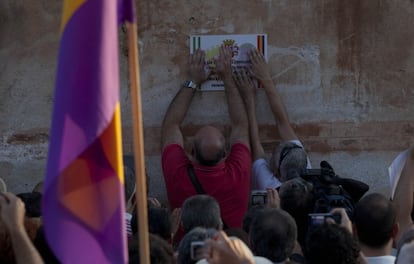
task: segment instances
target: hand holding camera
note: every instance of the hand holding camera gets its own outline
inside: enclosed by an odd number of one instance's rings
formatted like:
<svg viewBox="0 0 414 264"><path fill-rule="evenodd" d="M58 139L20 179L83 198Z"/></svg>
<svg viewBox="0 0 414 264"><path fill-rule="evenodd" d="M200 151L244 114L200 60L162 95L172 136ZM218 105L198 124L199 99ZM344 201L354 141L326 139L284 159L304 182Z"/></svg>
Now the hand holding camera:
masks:
<svg viewBox="0 0 414 264"><path fill-rule="evenodd" d="M309 215L310 225L312 226L316 226L324 224L325 222L335 224L340 224L341 220L341 216L339 214L327 213L312 213L310 214Z"/></svg>
<svg viewBox="0 0 414 264"><path fill-rule="evenodd" d="M252 190L251 195L251 206L262 205L264 205L269 208L280 208L280 199L277 189L268 188L264 191L265 190Z"/></svg>
<svg viewBox="0 0 414 264"><path fill-rule="evenodd" d="M310 226L313 226L320 225L326 222L329 223L334 224L338 224L338 225L343 227L349 231L352 235L352 223L348 216L345 209L343 208L334 208L328 213L315 213L309 214L310 224Z"/></svg>
<svg viewBox="0 0 414 264"><path fill-rule="evenodd" d="M249 248L239 239L237 238L228 237L223 231L218 231L213 240L207 240L208 247L210 250L210 254L207 255L206 259L209 264L218 264L222 263L231 264L253 264L255 263L253 255Z"/></svg>
<svg viewBox="0 0 414 264"><path fill-rule="evenodd" d="M348 216L345 209L343 208L333 208L330 213L335 215L339 215L340 216L340 220L339 225L343 227L348 230L351 234L353 233L352 228L352 223Z"/></svg>

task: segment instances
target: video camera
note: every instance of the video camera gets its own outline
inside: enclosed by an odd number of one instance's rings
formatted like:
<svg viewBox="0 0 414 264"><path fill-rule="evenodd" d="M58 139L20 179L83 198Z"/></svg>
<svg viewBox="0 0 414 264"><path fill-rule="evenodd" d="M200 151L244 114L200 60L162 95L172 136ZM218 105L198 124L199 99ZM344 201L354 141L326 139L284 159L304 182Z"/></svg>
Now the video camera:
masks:
<svg viewBox="0 0 414 264"><path fill-rule="evenodd" d="M329 213L334 208L340 207L345 209L351 220L353 217L354 204L369 190L369 186L361 181L347 178L342 178L335 173L331 165L325 161L320 162L320 169L310 169L290 170L288 174L288 179L299 177L308 182L312 183L313 187L313 194L315 201L313 213Z"/></svg>

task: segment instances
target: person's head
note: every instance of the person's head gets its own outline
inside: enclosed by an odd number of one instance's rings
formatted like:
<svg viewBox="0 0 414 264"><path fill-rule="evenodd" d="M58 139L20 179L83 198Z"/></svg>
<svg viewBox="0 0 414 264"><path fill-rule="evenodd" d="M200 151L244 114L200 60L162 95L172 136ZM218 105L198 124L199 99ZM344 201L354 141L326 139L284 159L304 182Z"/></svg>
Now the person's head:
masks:
<svg viewBox="0 0 414 264"><path fill-rule="evenodd" d="M290 170L295 169L293 170L302 169L306 169L307 163L307 156L305 150L300 146L293 142L283 142L275 149L271 158L270 164L273 170L275 176L282 182L286 181L288 178L288 174Z"/></svg>
<svg viewBox="0 0 414 264"><path fill-rule="evenodd" d="M213 229L208 229L200 227L196 227L186 234L180 242L178 248L178 264L192 264L197 262L202 257L195 259L191 260L191 243L193 242L200 241L204 242L205 240L209 238L213 238L213 237L217 230Z"/></svg>
<svg viewBox="0 0 414 264"><path fill-rule="evenodd" d="M198 130L194 137L193 148L193 154L197 162L202 165L209 166L213 166L217 164L222 161L226 154L225 149L225 139L221 131L214 127L210 126L204 126Z"/></svg>
<svg viewBox="0 0 414 264"><path fill-rule="evenodd" d="M344 228L338 225L324 222L323 224L310 228L306 240L304 250L304 254L308 264L356 264L359 256L359 249L358 244L354 240L350 232Z"/></svg>
<svg viewBox="0 0 414 264"><path fill-rule="evenodd" d="M362 198L356 205L354 211L354 224L359 242L363 245L373 248L380 248L388 244L390 244L397 235L398 231L398 225L396 221L396 210L391 201L381 194L377 193L372 193Z"/></svg>
<svg viewBox="0 0 414 264"><path fill-rule="evenodd" d="M153 234L155 234L167 241L171 239L172 229L172 221L171 216L167 209L165 208L149 207L148 210L148 220L149 232Z"/></svg>
<svg viewBox="0 0 414 264"><path fill-rule="evenodd" d="M148 224L149 232L153 234L157 235L167 241L171 240L172 230L172 219L171 215L167 209L162 207L148 207ZM135 235L138 231L138 218L137 211L135 208L132 214L131 222L130 222L132 234Z"/></svg>
<svg viewBox="0 0 414 264"><path fill-rule="evenodd" d="M171 264L175 263L174 258L174 253L171 245L161 238L153 234L149 234L150 258L150 264ZM129 264L140 264L139 245L139 240L136 233L128 242L128 246Z"/></svg>
<svg viewBox="0 0 414 264"><path fill-rule="evenodd" d="M259 212L265 208L265 206L263 205L254 205L256 206L251 206L248 210L243 219L242 226L242 228L248 235L250 231L250 227L253 220Z"/></svg>
<svg viewBox="0 0 414 264"><path fill-rule="evenodd" d="M181 212L181 216L182 226L185 233L189 232L191 230L196 227L213 228L219 230L222 228L222 223L220 213L220 208L216 200L212 197L208 195L196 195L186 199L182 206Z"/></svg>
<svg viewBox="0 0 414 264"><path fill-rule="evenodd" d="M283 182L279 190L280 202L281 209L282 209L289 213L295 220L297 226L298 234L298 242L303 246L306 235L308 228L308 214L313 212L315 201L314 195L312 190L313 188L312 184L299 177Z"/></svg>
<svg viewBox="0 0 414 264"><path fill-rule="evenodd" d="M174 258L174 252L172 246L167 242L158 236L156 235L150 234L149 239L150 237L150 263L153 264L164 264L175 263Z"/></svg>
<svg viewBox="0 0 414 264"><path fill-rule="evenodd" d="M280 262L284 261L292 254L297 236L297 231L294 219L286 212L280 209L266 208L258 212L257 216L253 220L250 229L249 237L251 249L256 256L261 256L267 258L273 262Z"/></svg>

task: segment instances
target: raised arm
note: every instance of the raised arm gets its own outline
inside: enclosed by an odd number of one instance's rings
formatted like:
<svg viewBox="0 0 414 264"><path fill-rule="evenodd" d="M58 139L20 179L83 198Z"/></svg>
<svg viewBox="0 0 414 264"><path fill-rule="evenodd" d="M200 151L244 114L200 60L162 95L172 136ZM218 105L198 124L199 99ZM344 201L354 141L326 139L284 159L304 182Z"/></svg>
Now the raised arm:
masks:
<svg viewBox="0 0 414 264"><path fill-rule="evenodd" d="M169 144L175 143L183 146L183 137L180 126L184 119L196 89L198 87L206 80L209 74L205 72L204 66L205 62L205 52L199 49L190 55L189 63L188 80L192 82L182 86L174 98L169 107L163 121L162 128L162 148ZM195 87L186 87L193 85Z"/></svg>
<svg viewBox="0 0 414 264"><path fill-rule="evenodd" d="M244 105L238 90L232 76L232 52L231 47L226 46L222 45L220 48L219 58L215 61L216 63L216 70L218 75L224 82L226 96L227 100L229 116L230 116L231 127L230 144L232 145L237 142L241 142L250 148L249 140L248 121Z"/></svg>
<svg viewBox="0 0 414 264"><path fill-rule="evenodd" d="M253 161L265 157L265 153L260 141L259 134L258 126L256 116L256 112L255 97L256 89L255 85L252 80L247 73L247 69L239 69L233 73L233 77L240 93L244 102L247 114L249 125L249 130L250 142L253 159Z"/></svg>
<svg viewBox="0 0 414 264"><path fill-rule="evenodd" d="M16 263L20 264L27 263L31 263L35 264L44 263L40 255L32 243L26 231L24 226L25 208L24 204L18 197L11 193L2 193L0 196L0 218L4 224L8 231L11 238L12 245L14 253L16 259Z"/></svg>
<svg viewBox="0 0 414 264"><path fill-rule="evenodd" d="M401 238L403 234L409 230L414 228L414 225L411 217L411 213L413 209L414 183L414 146L409 149L409 150L407 159L399 180L395 192L393 202L396 208L397 212L397 221L400 226L400 231L398 236L397 241Z"/></svg>
<svg viewBox="0 0 414 264"><path fill-rule="evenodd" d="M285 106L283 101L280 95L277 91L274 86L275 86L271 77L269 67L264 58L262 54L260 54L256 49L250 51L249 55L252 63L252 67L251 74L256 78L263 84L269 103L277 125L280 136L283 141L294 140L298 139L293 129L290 124Z"/></svg>
<svg viewBox="0 0 414 264"><path fill-rule="evenodd" d="M253 255L249 248L238 238L234 238L230 239L224 231L220 231L215 234L214 239L207 240L207 245L205 255L208 263L213 264L251 264L255 263Z"/></svg>

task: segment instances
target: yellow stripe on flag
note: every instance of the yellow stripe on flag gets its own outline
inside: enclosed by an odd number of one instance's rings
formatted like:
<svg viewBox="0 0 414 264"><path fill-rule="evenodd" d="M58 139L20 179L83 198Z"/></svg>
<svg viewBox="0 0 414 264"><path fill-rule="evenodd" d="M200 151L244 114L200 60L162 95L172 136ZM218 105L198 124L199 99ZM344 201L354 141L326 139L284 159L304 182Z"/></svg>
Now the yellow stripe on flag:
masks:
<svg viewBox="0 0 414 264"><path fill-rule="evenodd" d="M87 1L85 0L65 0L64 2L62 19L61 24L60 32L62 32L68 21L81 5Z"/></svg>
<svg viewBox="0 0 414 264"><path fill-rule="evenodd" d="M123 157L122 159L122 140L121 123L120 108L120 104L118 101L116 105L115 105L113 118L105 132L101 136L101 140L106 143L103 146L103 150L106 156L114 171L116 172L120 182L123 184L124 182Z"/></svg>

